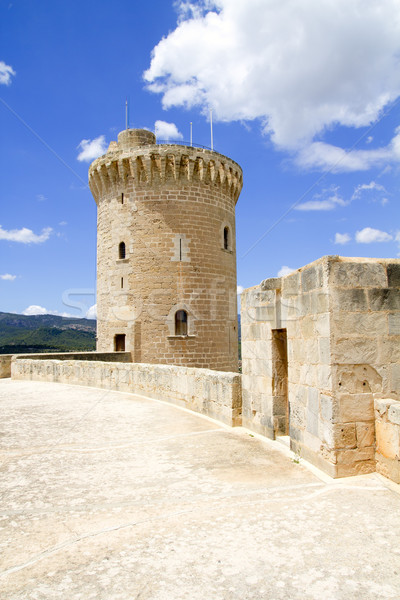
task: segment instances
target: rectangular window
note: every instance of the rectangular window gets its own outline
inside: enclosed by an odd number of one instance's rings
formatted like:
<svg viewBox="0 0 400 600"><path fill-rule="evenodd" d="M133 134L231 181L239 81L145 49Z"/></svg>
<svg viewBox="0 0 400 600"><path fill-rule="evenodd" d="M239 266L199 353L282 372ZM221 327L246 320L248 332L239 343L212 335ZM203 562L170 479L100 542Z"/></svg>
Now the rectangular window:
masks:
<svg viewBox="0 0 400 600"><path fill-rule="evenodd" d="M114 350L117 352L125 352L125 341L126 335L124 334L116 334L114 338Z"/></svg>

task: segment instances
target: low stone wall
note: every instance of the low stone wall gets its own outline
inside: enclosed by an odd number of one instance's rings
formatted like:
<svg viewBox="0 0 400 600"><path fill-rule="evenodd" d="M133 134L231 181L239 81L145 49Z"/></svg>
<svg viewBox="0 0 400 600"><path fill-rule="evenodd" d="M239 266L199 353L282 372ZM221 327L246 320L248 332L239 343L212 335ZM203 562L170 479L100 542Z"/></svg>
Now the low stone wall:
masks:
<svg viewBox="0 0 400 600"><path fill-rule="evenodd" d="M114 362L119 362L128 363L132 362L132 356L130 352L98 352L94 351L92 352L76 352L54 353L19 354L14 356L18 356L18 359L50 360L76 360L91 361Z"/></svg>
<svg viewBox="0 0 400 600"><path fill-rule="evenodd" d="M164 365L73 360L42 359L14 356L12 362L12 379L56 382L90 386L141 395L160 400L166 401L211 417L231 426L241 425L241 377L238 373L220 372L211 370Z"/></svg>
<svg viewBox="0 0 400 600"><path fill-rule="evenodd" d="M11 363L12 355L0 355L0 378L6 378L11 377Z"/></svg>
<svg viewBox="0 0 400 600"><path fill-rule="evenodd" d="M376 459L376 471L400 485L400 401L389 399L375 400L374 404L375 408L376 451L375 455Z"/></svg>

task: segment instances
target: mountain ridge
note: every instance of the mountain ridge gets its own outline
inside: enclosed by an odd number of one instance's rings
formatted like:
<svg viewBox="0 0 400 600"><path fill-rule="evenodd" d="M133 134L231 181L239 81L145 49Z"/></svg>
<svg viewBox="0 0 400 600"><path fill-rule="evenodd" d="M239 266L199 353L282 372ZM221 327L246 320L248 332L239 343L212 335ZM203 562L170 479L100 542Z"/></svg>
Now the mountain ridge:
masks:
<svg viewBox="0 0 400 600"><path fill-rule="evenodd" d="M96 328L96 321L92 319L68 317L47 314L43 315L26 315L0 312L0 354L11 353L54 352L95 350Z"/></svg>

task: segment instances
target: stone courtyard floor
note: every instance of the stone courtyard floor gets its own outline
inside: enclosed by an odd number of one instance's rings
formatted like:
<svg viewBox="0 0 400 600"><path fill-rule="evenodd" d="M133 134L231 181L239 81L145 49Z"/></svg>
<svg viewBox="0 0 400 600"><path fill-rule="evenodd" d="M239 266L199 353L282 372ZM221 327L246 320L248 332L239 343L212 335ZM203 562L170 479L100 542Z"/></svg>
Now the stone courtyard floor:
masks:
<svg viewBox="0 0 400 600"><path fill-rule="evenodd" d="M243 429L230 429L210 420L164 403L116 392L58 384L7 380L0 380L1 501L0 508L0 598L8 600L118 600L166 600L281 599L300 600L400 599L400 487L375 474L334 481L316 470L293 461L287 448L278 442L264 441Z"/></svg>

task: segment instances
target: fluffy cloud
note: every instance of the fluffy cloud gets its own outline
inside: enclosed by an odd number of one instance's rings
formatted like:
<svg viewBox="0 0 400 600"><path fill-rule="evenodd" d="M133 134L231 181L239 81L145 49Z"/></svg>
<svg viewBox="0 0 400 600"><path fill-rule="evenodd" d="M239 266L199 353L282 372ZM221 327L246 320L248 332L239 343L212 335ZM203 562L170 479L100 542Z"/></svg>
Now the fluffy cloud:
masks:
<svg viewBox="0 0 400 600"><path fill-rule="evenodd" d="M338 188L334 187L329 189L325 190L318 194L314 195L313 199L297 205L295 207L296 210L305 211L329 211L334 209L340 206L345 206L349 203L342 198L338 195Z"/></svg>
<svg viewBox="0 0 400 600"><path fill-rule="evenodd" d="M78 144L77 148L81 150L76 159L81 162L90 162L107 152L107 146L104 135L101 135L96 138L92 140L88 139L84 139Z"/></svg>
<svg viewBox="0 0 400 600"><path fill-rule="evenodd" d="M97 319L97 304L94 304L94 305L90 307L85 316L86 316L87 319Z"/></svg>
<svg viewBox="0 0 400 600"><path fill-rule="evenodd" d="M237 288L237 295L241 295L244 290L244 287L240 285L238 285Z"/></svg>
<svg viewBox="0 0 400 600"><path fill-rule="evenodd" d="M169 123L158 119L155 123L155 131L156 137L162 140L180 140L184 137L179 131L174 123Z"/></svg>
<svg viewBox="0 0 400 600"><path fill-rule="evenodd" d="M30 305L21 313L26 316L39 315L43 315L47 314L64 317L75 318L79 318L79 315L74 315L69 313L50 310L46 309L46 308L39 305Z"/></svg>
<svg viewBox="0 0 400 600"><path fill-rule="evenodd" d="M7 274L0 275L0 279L3 280L10 281L14 281L16 279L16 275L14 275L6 273Z"/></svg>
<svg viewBox="0 0 400 600"><path fill-rule="evenodd" d="M344 245L350 242L351 241L351 237L350 235L346 233L342 234L340 233L336 233L334 242L335 244Z"/></svg>
<svg viewBox="0 0 400 600"><path fill-rule="evenodd" d="M10 85L11 81L11 77L16 75L16 74L12 67L4 62L0 60L0 84L9 85Z"/></svg>
<svg viewBox="0 0 400 600"><path fill-rule="evenodd" d="M290 268L289 266L283 265L278 272L277 276L280 277L282 277L288 275L296 270L297 269Z"/></svg>
<svg viewBox="0 0 400 600"><path fill-rule="evenodd" d="M348 154L340 148L319 142L310 144L316 135L335 125L358 127L370 125L378 118L382 109L400 95L400 23L397 0L381 0L377 3L360 0L309 0L301 2L297 0L246 0L200 0L195 3L179 0L180 17L177 27L153 49L151 64L144 76L150 90L162 94L163 107L182 106L189 108L197 106L206 114L212 106L215 118L224 121L259 119L265 133L269 134L276 145L290 150L310 145L308 152L301 157L304 165L323 167L338 164L338 170L366 169L370 163L386 158L389 149L359 151Z"/></svg>
<svg viewBox="0 0 400 600"><path fill-rule="evenodd" d="M376 181L372 181L368 184L361 184L356 187L352 196L352 200L357 199L361 197L365 191L385 192L386 194L386 190L384 186L375 182Z"/></svg>
<svg viewBox="0 0 400 600"><path fill-rule="evenodd" d="M306 144L299 152L295 159L296 164L302 168L312 169L314 168L326 170L336 173L343 172L362 171L389 163L396 163L400 162L400 126L395 131L395 135L387 146L379 148L367 150L356 150L347 151L340 147L322 142L314 142L310 144Z"/></svg>
<svg viewBox="0 0 400 600"><path fill-rule="evenodd" d="M48 240L52 232L52 228L48 227L43 229L40 234L36 234L30 229L24 227L20 229L8 230L3 229L0 224L0 240L5 240L9 241L22 243L26 244L35 243L42 243Z"/></svg>
<svg viewBox="0 0 400 600"><path fill-rule="evenodd" d="M35 315L40 315L49 314L49 311L45 308L38 305L30 305L21 313L24 315L28 315L26 316Z"/></svg>
<svg viewBox="0 0 400 600"><path fill-rule="evenodd" d="M389 233L373 228L368 227L356 232L355 238L357 243L364 243L366 244L376 242L387 242L393 240L393 236Z"/></svg>

